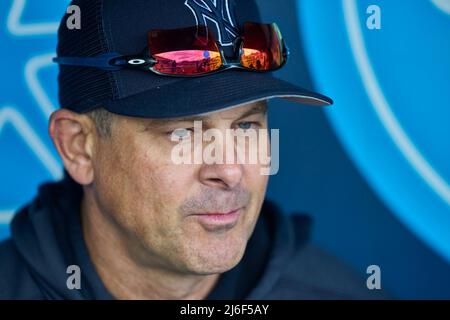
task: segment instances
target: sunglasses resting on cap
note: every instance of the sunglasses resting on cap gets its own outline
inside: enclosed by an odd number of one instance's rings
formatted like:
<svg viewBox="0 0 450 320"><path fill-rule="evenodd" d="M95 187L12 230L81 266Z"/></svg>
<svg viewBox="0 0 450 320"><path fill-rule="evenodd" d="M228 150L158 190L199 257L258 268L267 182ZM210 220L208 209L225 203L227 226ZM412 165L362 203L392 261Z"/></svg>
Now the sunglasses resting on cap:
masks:
<svg viewBox="0 0 450 320"><path fill-rule="evenodd" d="M192 77L201 76L233 68L243 69L258 72L265 72L278 70L286 64L289 55L289 51L283 39L280 31L276 23L266 24L247 22L243 26L241 35L234 40L235 57L230 58L225 56L221 47L214 35L208 27L202 25L176 29L154 30L149 31L147 35L148 43L142 53L124 56L118 53L108 53L92 57L57 57L52 60L58 64L85 67L93 67L105 70L119 70L123 68L137 69L153 72L160 75L184 77Z"/></svg>

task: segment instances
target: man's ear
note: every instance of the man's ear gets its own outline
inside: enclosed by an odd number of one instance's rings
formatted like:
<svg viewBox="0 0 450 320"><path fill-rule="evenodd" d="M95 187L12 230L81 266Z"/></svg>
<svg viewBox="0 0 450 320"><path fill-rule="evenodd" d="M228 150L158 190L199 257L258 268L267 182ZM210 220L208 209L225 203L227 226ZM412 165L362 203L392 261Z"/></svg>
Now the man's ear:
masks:
<svg viewBox="0 0 450 320"><path fill-rule="evenodd" d="M49 133L57 150L63 161L65 169L75 181L82 185L88 185L92 183L94 176L92 159L93 151L94 136L96 133L93 121L86 115L76 113L66 109L61 109L56 111L51 115L49 123Z"/></svg>

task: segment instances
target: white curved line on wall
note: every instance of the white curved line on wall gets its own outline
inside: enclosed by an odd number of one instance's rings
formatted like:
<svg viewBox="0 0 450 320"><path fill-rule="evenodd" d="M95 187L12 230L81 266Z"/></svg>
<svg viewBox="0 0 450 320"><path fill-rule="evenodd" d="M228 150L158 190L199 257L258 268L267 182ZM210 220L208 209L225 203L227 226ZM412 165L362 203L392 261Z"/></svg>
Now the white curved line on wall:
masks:
<svg viewBox="0 0 450 320"><path fill-rule="evenodd" d="M43 69L49 67L53 65L52 58L56 55L53 53L49 53L42 55L36 56L32 58L26 63L25 70L25 77L26 83L37 103L47 119L49 119L52 112L56 110L56 108L53 104L43 88L38 78L38 72Z"/></svg>
<svg viewBox="0 0 450 320"><path fill-rule="evenodd" d="M37 157L51 174L53 178L58 179L62 178L63 172L61 166L46 147L37 134L19 112L13 108L8 106L0 109L0 134L3 129L5 124L10 123Z"/></svg>
<svg viewBox="0 0 450 320"><path fill-rule="evenodd" d="M59 26L59 22L32 23L24 24L21 23L21 17L23 13L27 0L13 0L12 6L7 18L7 28L10 33L16 36L42 35L53 34L57 32Z"/></svg>
<svg viewBox="0 0 450 320"><path fill-rule="evenodd" d="M4 210L0 211L0 224L8 224L10 223L12 219L14 214L14 210Z"/></svg>
<svg viewBox="0 0 450 320"><path fill-rule="evenodd" d="M445 13L450 15L450 0L430 0L438 9Z"/></svg>
<svg viewBox="0 0 450 320"><path fill-rule="evenodd" d="M416 147L404 130L394 114L382 91L372 66L366 49L362 32L359 22L359 17L355 0L342 0L347 31L349 36L350 44L355 58L356 64L361 76L364 85L375 111L381 122L395 144L410 164L435 193L450 207L450 187L447 183L429 163Z"/></svg>

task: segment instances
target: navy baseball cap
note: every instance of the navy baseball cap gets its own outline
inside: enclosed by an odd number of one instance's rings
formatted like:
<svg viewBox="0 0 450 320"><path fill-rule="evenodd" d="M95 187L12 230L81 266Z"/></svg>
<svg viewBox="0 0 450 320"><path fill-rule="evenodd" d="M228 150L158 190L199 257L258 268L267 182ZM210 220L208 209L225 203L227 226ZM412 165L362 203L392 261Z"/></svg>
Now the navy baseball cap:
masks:
<svg viewBox="0 0 450 320"><path fill-rule="evenodd" d="M80 113L102 107L113 113L129 116L152 118L172 118L202 114L232 107L246 103L273 98L282 98L303 104L320 106L333 104L331 99L276 78L270 73L262 73L233 69L201 77L187 78L167 77L144 71L125 69L108 71L87 67L60 65L58 78L60 106ZM247 21L262 22L254 0L82 0L73 0L70 5L77 5L81 11L81 29L69 29L66 23L71 14L66 14L62 19L58 33L58 44L57 53L59 57L90 57L112 52L129 55L141 52L147 43L147 31L154 29L168 29L181 28L199 25L208 25L211 29L227 54L232 47L232 42L236 36L230 29L238 30Z"/></svg>

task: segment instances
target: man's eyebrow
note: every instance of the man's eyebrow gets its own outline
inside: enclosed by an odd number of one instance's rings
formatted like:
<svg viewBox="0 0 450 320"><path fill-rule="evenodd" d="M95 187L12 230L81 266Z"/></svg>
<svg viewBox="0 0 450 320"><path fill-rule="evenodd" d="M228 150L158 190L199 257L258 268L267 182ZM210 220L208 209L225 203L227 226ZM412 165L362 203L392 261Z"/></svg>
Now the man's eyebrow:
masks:
<svg viewBox="0 0 450 320"><path fill-rule="evenodd" d="M267 112L267 104L258 104L258 105L248 110L240 115L236 117L232 117L237 120L250 116L254 114L261 114L265 115ZM185 117L176 119L172 119L171 121L178 122L186 122L201 121L208 122L209 116L207 115L198 115L200 116Z"/></svg>
<svg viewBox="0 0 450 320"><path fill-rule="evenodd" d="M207 116L193 116L191 117L187 117L170 119L166 119L150 120L147 125L146 127L155 129L162 128L179 124L180 123L192 123L195 121L207 121Z"/></svg>
<svg viewBox="0 0 450 320"><path fill-rule="evenodd" d="M239 119L237 120L256 114L260 114L264 115L267 114L267 104L262 104L264 105L259 104L259 105L245 112L237 118Z"/></svg>

